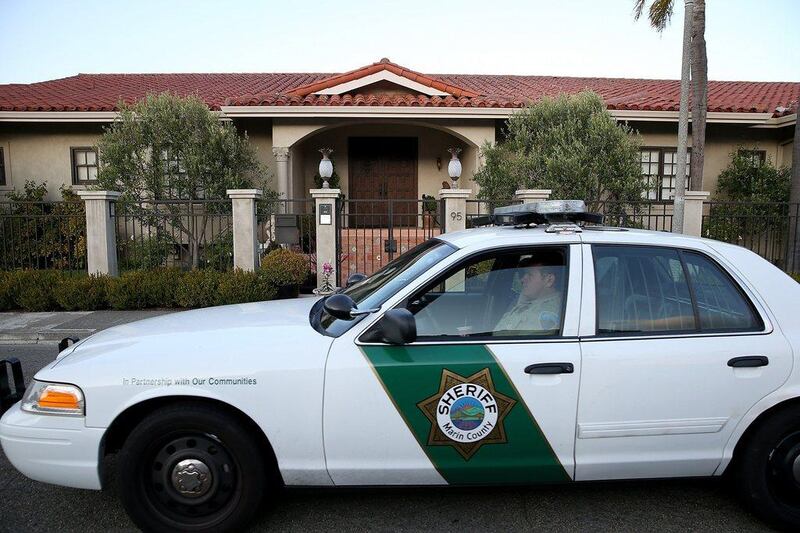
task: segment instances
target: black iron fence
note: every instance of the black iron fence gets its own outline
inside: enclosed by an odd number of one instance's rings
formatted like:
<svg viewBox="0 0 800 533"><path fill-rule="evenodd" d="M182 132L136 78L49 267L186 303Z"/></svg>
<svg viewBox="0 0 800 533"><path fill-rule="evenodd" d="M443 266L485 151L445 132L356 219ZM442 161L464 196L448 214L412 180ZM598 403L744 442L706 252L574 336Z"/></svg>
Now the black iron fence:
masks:
<svg viewBox="0 0 800 533"><path fill-rule="evenodd" d="M376 271L400 254L427 240L444 232L443 213L443 202L435 200L407 200L387 199L367 200L339 199L336 206L337 241L336 245L337 255L337 282L340 286L349 275L357 272L369 275Z"/></svg>
<svg viewBox="0 0 800 533"><path fill-rule="evenodd" d="M231 200L175 200L112 204L112 220L116 234L118 259L121 270L174 266L185 268L196 266L225 270L233 267L233 225ZM338 200L332 217L336 226L336 257L320 259L335 261L339 285L354 272L372 273L408 249L443 232L446 225L444 203L438 200L344 200ZM47 202L4 201L0 203L0 270L35 269L86 270L86 222L84 202L65 201ZM800 272L800 251L795 253L792 245L800 229L800 204L777 203L705 202L702 223L702 236L740 245L755 252L788 272ZM278 246L288 247L307 256L312 273L316 269L316 227L314 201L309 199L262 199L256 203L259 251L263 255ZM604 214L607 225L666 231L672 231L673 207L671 202L627 202L595 201L586 203L589 210ZM494 208L515 202L487 200L466 200L466 227L472 227L475 217L491 213Z"/></svg>
<svg viewBox="0 0 800 533"><path fill-rule="evenodd" d="M522 202L516 201L490 200L481 199L468 199L466 202L466 219L465 221L467 229L474 227L475 219L482 216L491 214L495 208L514 204Z"/></svg>
<svg viewBox="0 0 800 533"><path fill-rule="evenodd" d="M789 273L800 272L800 253L794 253L792 244L800 230L800 204L780 203L714 202L705 202L704 208L701 236L743 246L758 254Z"/></svg>
<svg viewBox="0 0 800 533"><path fill-rule="evenodd" d="M186 268L207 267L222 270L232 269L233 261L232 206L231 200L165 200L134 203L128 202L118 202L112 205L112 217L116 234L118 263L120 270L148 269L163 266Z"/></svg>
<svg viewBox="0 0 800 533"><path fill-rule="evenodd" d="M673 213L673 205L672 201L666 202L649 201L633 202L609 201L587 201L587 209L591 212L599 213L604 215L604 225L659 231L672 231Z"/></svg>
<svg viewBox="0 0 800 533"><path fill-rule="evenodd" d="M46 202L9 201L0 203L0 270L23 269L58 269L64 271L84 271L86 267L86 216L83 202L68 201Z"/></svg>

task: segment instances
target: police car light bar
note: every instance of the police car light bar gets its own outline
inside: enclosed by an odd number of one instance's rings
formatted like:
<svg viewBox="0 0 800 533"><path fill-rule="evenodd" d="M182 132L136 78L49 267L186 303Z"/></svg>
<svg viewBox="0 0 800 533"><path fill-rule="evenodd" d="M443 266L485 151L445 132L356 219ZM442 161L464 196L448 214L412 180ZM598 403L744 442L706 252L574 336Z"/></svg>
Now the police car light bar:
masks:
<svg viewBox="0 0 800 533"><path fill-rule="evenodd" d="M587 213L584 200L550 200L533 203L528 203L495 208L492 214L473 219L473 225L478 226L490 225L505 226L512 225L512 226L532 224L572 223L586 222L599 224L603 222L603 215L595 213Z"/></svg>

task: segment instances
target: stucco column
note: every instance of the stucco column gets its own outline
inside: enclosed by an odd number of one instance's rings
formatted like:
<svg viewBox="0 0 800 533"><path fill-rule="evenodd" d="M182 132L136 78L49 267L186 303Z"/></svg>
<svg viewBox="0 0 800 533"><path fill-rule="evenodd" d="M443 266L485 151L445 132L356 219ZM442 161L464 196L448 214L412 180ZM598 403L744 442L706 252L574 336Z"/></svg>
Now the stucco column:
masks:
<svg viewBox="0 0 800 533"><path fill-rule="evenodd" d="M85 204L86 224L87 269L89 274L104 274L112 276L118 276L118 268L116 248L116 235L114 223L111 217L111 203L118 199L122 193L114 191L77 191Z"/></svg>
<svg viewBox="0 0 800 533"><path fill-rule="evenodd" d="M233 242L234 268L246 271L255 271L259 265L259 259L257 233L256 206L256 201L263 196L263 191L259 189L231 189L226 191L228 196L232 200L233 212L232 220L233 228Z"/></svg>
<svg viewBox="0 0 800 533"><path fill-rule="evenodd" d="M703 204L708 198L711 192L705 191L687 191L685 193L683 228L683 233L687 235L696 236L701 236L702 229Z"/></svg>
<svg viewBox="0 0 800 533"><path fill-rule="evenodd" d="M439 192L439 198L444 200L444 218L443 231L450 232L462 230L466 228L466 224L467 206L466 201L472 193L472 189L441 189Z"/></svg>
<svg viewBox="0 0 800 533"><path fill-rule="evenodd" d="M273 147L272 151L276 159L277 165L276 164L278 191L280 198L289 199L291 194L291 189L289 179L289 159L290 149L287 147Z"/></svg>
<svg viewBox="0 0 800 533"><path fill-rule="evenodd" d="M516 191L515 192L515 199L522 201L524 203L533 203L548 200L553 190L545 189L521 189Z"/></svg>
<svg viewBox="0 0 800 533"><path fill-rule="evenodd" d="M335 270L331 276L331 285L337 285L338 267L336 244L336 201L340 193L340 189L310 189L309 193L315 201L316 233L316 256L317 278L317 287L323 287L323 264L328 261Z"/></svg>

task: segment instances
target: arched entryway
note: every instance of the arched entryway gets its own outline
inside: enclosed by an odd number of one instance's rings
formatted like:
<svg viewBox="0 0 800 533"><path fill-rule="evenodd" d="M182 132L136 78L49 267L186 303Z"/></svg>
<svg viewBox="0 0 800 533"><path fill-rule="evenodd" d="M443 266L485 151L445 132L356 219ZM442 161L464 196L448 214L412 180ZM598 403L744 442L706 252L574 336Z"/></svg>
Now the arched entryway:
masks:
<svg viewBox="0 0 800 533"><path fill-rule="evenodd" d="M401 253L440 233L443 222L438 194L443 185L451 182L447 173L448 149L454 147L461 149L463 169L461 186L472 187L471 178L478 165L478 146L444 129L421 124L397 122L370 122L326 127L307 135L292 146L292 171L295 190L315 188L321 148L330 148L342 197L338 203L337 229L338 243L337 271L343 281L353 272L372 273Z"/></svg>

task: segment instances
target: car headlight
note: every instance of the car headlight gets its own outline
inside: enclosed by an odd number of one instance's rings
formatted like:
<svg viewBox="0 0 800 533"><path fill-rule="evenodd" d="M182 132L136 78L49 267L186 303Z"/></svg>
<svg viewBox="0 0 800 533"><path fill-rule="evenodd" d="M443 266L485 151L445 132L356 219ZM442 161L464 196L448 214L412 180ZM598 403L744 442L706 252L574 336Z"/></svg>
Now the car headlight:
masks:
<svg viewBox="0 0 800 533"><path fill-rule="evenodd" d="M21 403L21 410L39 414L54 414L72 416L83 416L85 411L84 396L81 390L77 386L66 384L41 382L33 380L27 389Z"/></svg>

